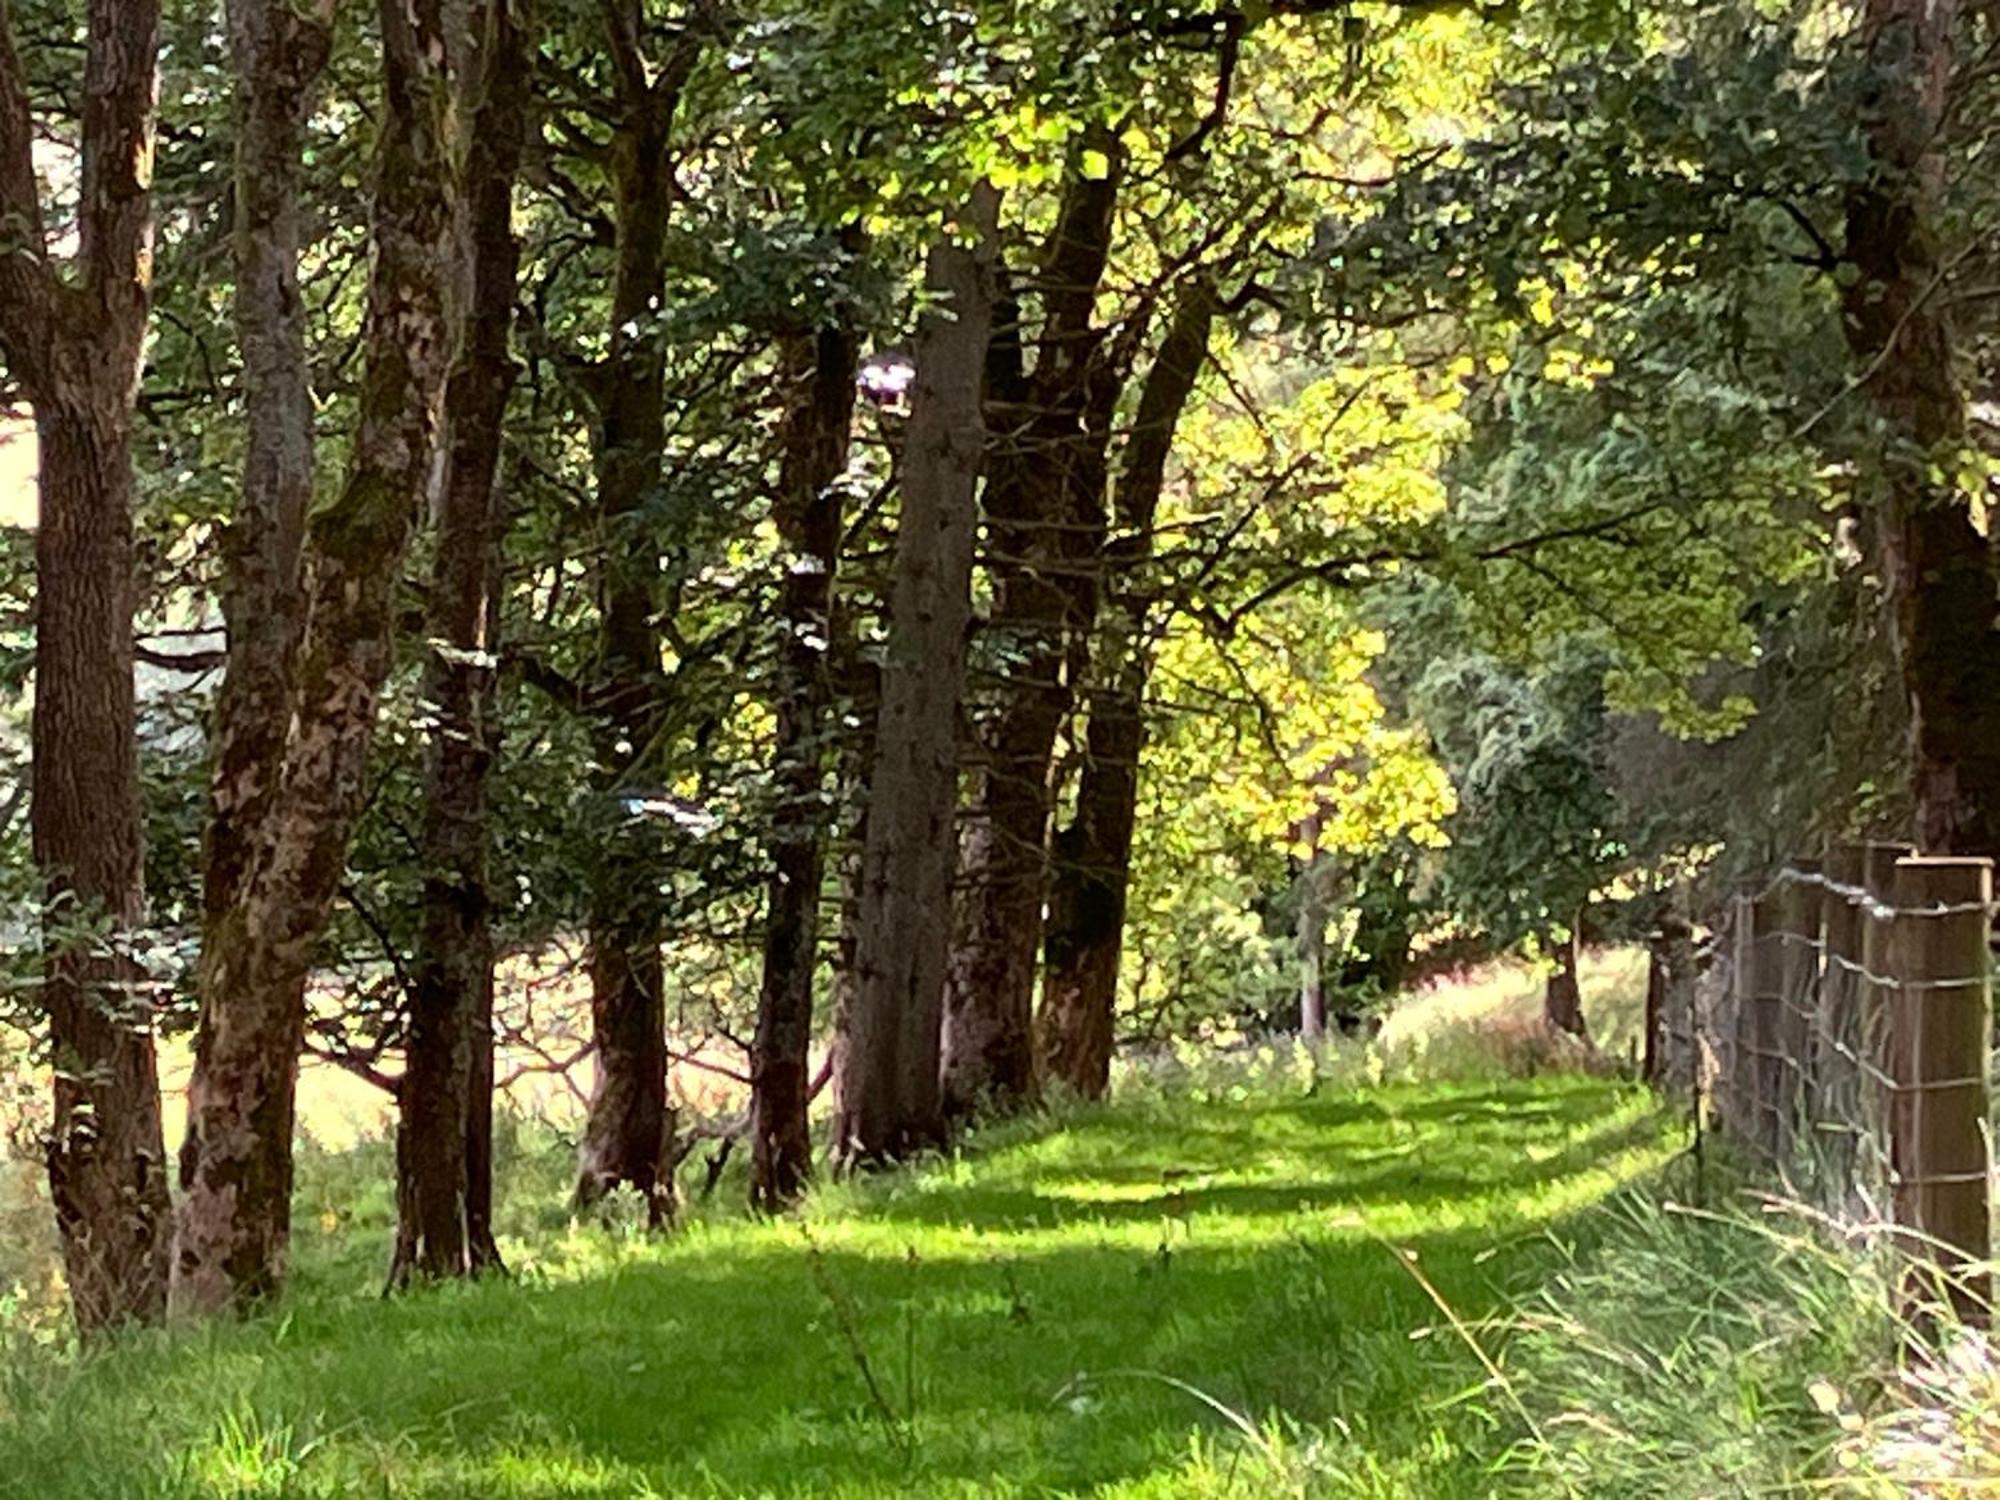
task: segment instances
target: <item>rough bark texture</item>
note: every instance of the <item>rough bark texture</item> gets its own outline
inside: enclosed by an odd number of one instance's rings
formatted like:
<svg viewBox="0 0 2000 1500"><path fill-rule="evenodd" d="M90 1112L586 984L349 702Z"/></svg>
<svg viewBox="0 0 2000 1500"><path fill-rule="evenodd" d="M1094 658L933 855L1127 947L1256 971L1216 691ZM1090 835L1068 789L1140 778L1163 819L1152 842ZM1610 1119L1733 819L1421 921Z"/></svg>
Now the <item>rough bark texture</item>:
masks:
<svg viewBox="0 0 2000 1500"><path fill-rule="evenodd" d="M203 848L203 923L219 925L234 906L282 764L292 667L303 619L300 559L314 472L314 417L298 271L301 228L300 186L304 127L331 44L328 18L305 19L288 0L229 0L227 26L235 81L237 139L234 177L235 315L242 365L247 447L237 509L226 536L222 598L229 653L210 735L211 785Z"/></svg>
<svg viewBox="0 0 2000 1500"><path fill-rule="evenodd" d="M154 1051L152 995L140 970L123 952L123 935L145 919L131 648L133 577L128 393L113 390L35 404L41 445L41 517L37 540L37 688L33 732L33 844L47 902L44 989L55 1067L54 1107L48 1154L50 1188L77 1325L86 1334L130 1320L151 1320L164 1310L170 1203Z"/></svg>
<svg viewBox="0 0 2000 1500"><path fill-rule="evenodd" d="M493 942L487 869L487 783L496 748L495 681L502 517L496 473L508 400L517 372L509 349L520 252L512 230L513 187L525 144L531 56L516 0L486 0L470 12L478 53L466 60L475 77L460 105L465 134L460 181L460 244L466 291L458 355L446 387L447 458L432 579L423 697L432 719L422 833L423 914L414 958L398 1143L399 1234L391 1280L476 1274L496 1251L489 1234L476 1240L473 1201L491 1187L475 1185L475 1137L490 1134L490 1095L481 1098L477 1080L491 1075Z"/></svg>
<svg viewBox="0 0 2000 1500"><path fill-rule="evenodd" d="M381 0L385 98L378 138L372 231L373 257L363 334L365 369L349 471L338 496L308 517L306 615L278 784L232 907L208 925L200 973L203 1014L189 1094L189 1128L173 1273L174 1303L191 1311L241 1306L273 1292L284 1280L288 1250L294 1101L307 977L342 877L347 843L362 801L365 766L379 692L391 662L394 590L430 469L448 347L443 285L451 241L438 4Z"/></svg>
<svg viewBox="0 0 2000 1500"><path fill-rule="evenodd" d="M1544 1014L1550 1026L1587 1041L1587 1030L1582 1009L1579 980L1581 938L1578 926L1573 925L1567 936L1557 942L1557 966L1545 983Z"/></svg>
<svg viewBox="0 0 2000 1500"><path fill-rule="evenodd" d="M1037 1095L1032 1007L1047 891L1054 746L1071 703L1067 633L1078 626L1076 576L1090 568L1076 544L1086 529L1102 535L1106 445L1118 382L1101 357L1104 334L1092 316L1109 256L1117 191L1115 170L1092 177L1077 169L1071 178L1034 282L1045 310L1031 374L1021 372L1019 313L1011 296L1003 301L990 368L986 546L994 600L983 634L1000 659L990 709L979 726L981 754L960 839L957 932L951 953L943 1038L943 1090L948 1115L1017 1108Z"/></svg>
<svg viewBox="0 0 2000 1500"><path fill-rule="evenodd" d="M1965 400L1957 372L1935 225L1944 164L1940 129L1946 108L1959 6L1955 0L1867 0L1863 22L1875 87L1865 109L1875 170L1847 204L1846 257L1859 272L1843 299L1847 337L1886 437L1876 529L1893 604L1901 672L1910 712L1910 748L1921 845L1929 852L2000 856L2000 568L1992 539L1980 533L1966 498L1935 476L1952 474L1967 436Z"/></svg>
<svg viewBox="0 0 2000 1500"><path fill-rule="evenodd" d="M905 446L890 633L870 784L852 998L840 1063L833 1146L845 1165L889 1161L943 1141L939 1062L954 840L958 713L962 689L977 484L985 443L981 379L994 306L993 242L997 232L998 194L983 184L972 196L962 227L972 244L946 239L931 252L925 281L950 310L926 316L915 342L916 379Z"/></svg>
<svg viewBox="0 0 2000 1500"><path fill-rule="evenodd" d="M1115 533L1102 549L1103 606L1092 664L1098 687L1089 699L1085 757L1074 819L1057 834L1042 1007L1035 1027L1043 1075L1088 1098L1100 1098L1107 1089L1137 799L1138 765L1145 738L1143 707L1150 662L1149 604L1140 575L1152 551L1153 525L1175 431L1202 368L1217 307L1212 287L1197 281L1179 303L1145 383L1114 491Z"/></svg>
<svg viewBox="0 0 2000 1500"><path fill-rule="evenodd" d="M124 940L145 917L132 641L135 598L130 437L149 308L152 231L150 196L160 7L151 0L93 0L88 9L75 277L65 281L50 266L31 152L31 119L7 4L0 0L0 218L11 247L0 258L0 352L33 408L40 442L40 517L36 543L36 701L32 732L32 839L44 894L44 1000L56 1068L48 1162L51 1195L77 1324L84 1336L163 1313L168 1192L154 1049L152 995Z"/></svg>
<svg viewBox="0 0 2000 1500"><path fill-rule="evenodd" d="M829 667L834 579L843 531L840 479L847 465L854 399L858 343L847 327L831 326L795 341L786 358L787 411L775 518L787 561L778 604L782 631L776 691L778 710L775 776L781 800L775 816L773 870L768 892L762 985L751 1055L752 1202L767 1211L785 1207L799 1197L811 1168L811 1142L808 1124L809 1056L829 807L824 786L833 698Z"/></svg>
<svg viewBox="0 0 2000 1500"><path fill-rule="evenodd" d="M682 88L701 51L701 40L685 33L656 74L650 72L620 6L608 6L618 115L610 147L617 241L608 350L594 381L600 627L598 673L588 696L596 719L598 790L610 802L636 790L632 781L655 737L667 688L656 623L659 553L644 516L659 484L665 437L665 350L658 314L666 292L666 236L673 193L671 134ZM588 938L597 1075L578 1161L577 1199L587 1205L622 1184L643 1196L651 1224L665 1223L673 1210L671 1174L662 1169L672 1128L666 1090L667 1058L658 905L662 853L658 831L637 817L609 838L593 869Z"/></svg>

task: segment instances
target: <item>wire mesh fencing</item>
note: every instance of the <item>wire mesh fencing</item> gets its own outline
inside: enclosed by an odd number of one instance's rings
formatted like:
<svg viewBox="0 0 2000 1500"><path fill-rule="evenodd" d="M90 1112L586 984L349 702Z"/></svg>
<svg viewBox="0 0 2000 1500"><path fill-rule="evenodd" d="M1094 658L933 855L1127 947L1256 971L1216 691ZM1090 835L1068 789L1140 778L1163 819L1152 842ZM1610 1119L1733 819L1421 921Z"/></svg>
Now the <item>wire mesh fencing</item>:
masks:
<svg viewBox="0 0 2000 1500"><path fill-rule="evenodd" d="M1958 1299L1983 1312L1992 1250L1993 875L1988 859L1922 857L1905 844L1836 846L1822 861L1797 859L1761 889L1736 895L1714 914L1705 943L1670 927L1655 944L1650 1057L1656 1082L1687 1099L1700 1127L1718 1132L1771 1173L1781 1190L1847 1223L1892 1225L1899 1247L1946 1272Z"/></svg>

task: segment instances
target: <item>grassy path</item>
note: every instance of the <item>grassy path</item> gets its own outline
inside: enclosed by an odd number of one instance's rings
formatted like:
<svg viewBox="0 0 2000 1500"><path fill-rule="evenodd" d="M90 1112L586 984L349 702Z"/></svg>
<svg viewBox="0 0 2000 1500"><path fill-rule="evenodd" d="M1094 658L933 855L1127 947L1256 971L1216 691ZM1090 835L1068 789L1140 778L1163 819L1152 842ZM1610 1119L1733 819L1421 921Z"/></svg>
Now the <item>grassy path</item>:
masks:
<svg viewBox="0 0 2000 1500"><path fill-rule="evenodd" d="M0 1494L50 1500L168 1496L625 1497L629 1496L1268 1495L1308 1484L1318 1493L1439 1497L1485 1494L1498 1437L1463 1395L1480 1373L1436 1311L1387 1246L1407 1247L1462 1315L1484 1316L1588 1232L1588 1205L1665 1159L1668 1137L1643 1093L1602 1079L1552 1079L1311 1097L1154 1098L1073 1118L1061 1132L1018 1127L990 1135L973 1154L908 1177L827 1191L801 1222L699 1221L668 1243L545 1226L510 1247L523 1279L384 1302L367 1295L381 1247L372 1227L302 1213L306 1285L283 1316L246 1326L151 1338L76 1367L16 1359L0 1375ZM1194 1391L1268 1428L1276 1447L1263 1453Z"/></svg>

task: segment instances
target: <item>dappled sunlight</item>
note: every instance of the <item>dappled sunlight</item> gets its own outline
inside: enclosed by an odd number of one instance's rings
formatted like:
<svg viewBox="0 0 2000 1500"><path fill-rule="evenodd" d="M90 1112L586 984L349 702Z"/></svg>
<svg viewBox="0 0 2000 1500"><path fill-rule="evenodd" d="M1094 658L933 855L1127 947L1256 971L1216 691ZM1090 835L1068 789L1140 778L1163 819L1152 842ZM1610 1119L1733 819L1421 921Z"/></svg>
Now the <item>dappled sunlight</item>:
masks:
<svg viewBox="0 0 2000 1500"><path fill-rule="evenodd" d="M1482 1318L1590 1238L1588 1206L1661 1164L1673 1135L1645 1093L1602 1078L1564 1077L1475 1085L1260 1094L1240 1103L1141 1093L1128 1106L991 1131L988 1146L910 1174L830 1186L795 1220L700 1216L669 1240L572 1224L514 1245L518 1283L473 1284L383 1305L336 1234L307 1252L306 1287L280 1319L149 1340L12 1393L0 1464L41 1496L67 1496L58 1431L81 1419L106 1435L134 1494L631 1495L1039 1494L1053 1487L1136 1496L1220 1493L1246 1439L1184 1384L1255 1421L1344 1422L1367 1461L1392 1472L1476 1447L1481 1433L1439 1406L1476 1376L1462 1347L1431 1335L1437 1311L1390 1249L1403 1245L1467 1315Z"/></svg>

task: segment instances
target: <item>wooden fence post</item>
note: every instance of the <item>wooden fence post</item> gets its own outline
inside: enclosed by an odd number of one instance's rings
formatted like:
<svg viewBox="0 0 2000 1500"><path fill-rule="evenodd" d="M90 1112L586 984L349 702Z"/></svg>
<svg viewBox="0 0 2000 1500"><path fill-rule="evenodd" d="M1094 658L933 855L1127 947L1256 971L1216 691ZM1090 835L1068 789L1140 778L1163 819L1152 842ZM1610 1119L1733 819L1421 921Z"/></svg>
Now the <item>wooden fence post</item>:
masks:
<svg viewBox="0 0 2000 1500"><path fill-rule="evenodd" d="M1863 965L1864 913L1860 897L1865 885L1867 850L1863 844L1839 844L1827 850L1822 905L1824 956L1821 978L1821 1029L1815 1041L1820 1089L1815 1092L1812 1125L1820 1143L1828 1201L1846 1202L1854 1194L1859 1132L1863 1129L1865 1034L1861 1022L1860 982Z"/></svg>
<svg viewBox="0 0 2000 1500"><path fill-rule="evenodd" d="M1732 898L1730 913L1730 982L1726 993L1729 1010L1726 1032L1729 1044L1724 1077L1726 1092L1722 1117L1730 1132L1746 1144L1755 1139L1758 1116L1756 1094L1757 1064L1755 1049L1755 941L1753 899L1746 891Z"/></svg>
<svg viewBox="0 0 2000 1500"><path fill-rule="evenodd" d="M1749 985L1748 989L1750 1089L1749 1140L1775 1165L1781 1158L1784 1134L1782 1099L1784 1090L1783 1011L1782 891L1773 888L1750 900Z"/></svg>
<svg viewBox="0 0 2000 1500"><path fill-rule="evenodd" d="M1885 914L1893 906L1896 864L1915 853L1912 845L1875 841L1864 846L1861 932L1862 964L1857 996L1862 1034L1863 1118L1867 1148L1864 1174L1875 1213L1890 1212L1888 1194L1905 1167L1897 1157L1898 1142L1907 1135L1895 1126L1901 1098L1889 1084L1901 1074L1891 1023L1893 995L1879 982L1893 973L1893 920Z"/></svg>
<svg viewBox="0 0 2000 1500"><path fill-rule="evenodd" d="M1898 862L1895 885L1897 978L1903 987L1894 1004L1895 1025L1904 1034L1906 1069L1896 1076L1910 1106L1898 1115L1908 1132L1908 1173L1897 1189L1897 1222L1914 1231L1915 1252L1954 1274L1991 1256L1989 1065L1992 1018L1989 942L1992 900L1992 861L1972 858L1909 858ZM1986 1276L1954 1277L1951 1293L1962 1314L1978 1314L1986 1305Z"/></svg>
<svg viewBox="0 0 2000 1500"><path fill-rule="evenodd" d="M1812 1042L1817 1028L1821 957L1820 902L1822 866L1818 860L1795 859L1785 879L1775 890L1777 930L1774 936L1778 1002L1775 1150L1780 1160L1789 1163L1816 1087Z"/></svg>

